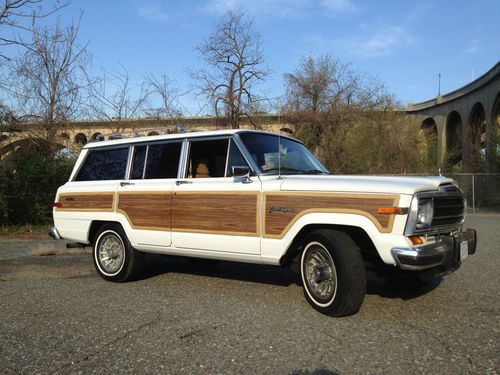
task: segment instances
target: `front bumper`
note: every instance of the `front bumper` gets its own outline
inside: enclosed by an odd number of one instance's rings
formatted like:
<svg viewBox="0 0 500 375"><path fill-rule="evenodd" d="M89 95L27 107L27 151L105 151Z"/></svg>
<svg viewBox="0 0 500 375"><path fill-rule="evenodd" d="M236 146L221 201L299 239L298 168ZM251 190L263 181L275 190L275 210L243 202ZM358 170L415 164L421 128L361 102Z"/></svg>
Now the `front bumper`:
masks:
<svg viewBox="0 0 500 375"><path fill-rule="evenodd" d="M467 241L467 255L471 255L475 253L477 244L477 237L476 230L472 229L468 229L461 233L453 235L445 235L437 236L436 242L434 243L418 247L398 248L392 248L391 253L397 264L403 270L419 271L436 267L441 266L452 268L458 268L462 259L465 255L461 253L462 242Z"/></svg>

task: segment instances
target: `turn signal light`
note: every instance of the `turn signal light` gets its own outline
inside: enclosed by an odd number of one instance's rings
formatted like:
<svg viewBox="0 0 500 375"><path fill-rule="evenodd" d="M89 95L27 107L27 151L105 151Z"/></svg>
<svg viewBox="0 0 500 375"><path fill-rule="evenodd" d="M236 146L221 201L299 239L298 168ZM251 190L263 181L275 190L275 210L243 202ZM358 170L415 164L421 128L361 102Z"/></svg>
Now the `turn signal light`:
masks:
<svg viewBox="0 0 500 375"><path fill-rule="evenodd" d="M379 207L377 211L380 214L406 214L406 209L401 207Z"/></svg>
<svg viewBox="0 0 500 375"><path fill-rule="evenodd" d="M423 241L421 237L419 236L409 236L409 238L413 245L422 245L423 243Z"/></svg>
<svg viewBox="0 0 500 375"><path fill-rule="evenodd" d="M63 204L60 202L56 202L52 204L53 207L57 207L58 208L63 207Z"/></svg>

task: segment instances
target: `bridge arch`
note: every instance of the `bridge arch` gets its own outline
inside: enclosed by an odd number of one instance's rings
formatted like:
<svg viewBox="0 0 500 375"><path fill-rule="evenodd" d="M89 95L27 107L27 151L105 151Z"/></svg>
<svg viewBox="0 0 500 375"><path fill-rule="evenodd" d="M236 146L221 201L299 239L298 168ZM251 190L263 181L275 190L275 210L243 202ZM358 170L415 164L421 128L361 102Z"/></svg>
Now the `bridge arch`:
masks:
<svg viewBox="0 0 500 375"><path fill-rule="evenodd" d="M427 162L429 166L434 166L437 164L438 146L438 130L437 125L435 121L432 117L428 117L421 123L420 130L424 135L427 158Z"/></svg>
<svg viewBox="0 0 500 375"><path fill-rule="evenodd" d="M472 155L472 170L477 171L483 168L483 160L485 156L486 138L486 115L482 103L476 102L472 108L469 117L469 125L470 125L468 141L470 143Z"/></svg>
<svg viewBox="0 0 500 375"><path fill-rule="evenodd" d="M18 151L23 150L40 150L45 151L48 149L56 151L66 148L64 145L58 142L52 142L45 139L39 138L23 138L19 139L0 147L0 161L4 164L9 161L15 156Z"/></svg>
<svg viewBox="0 0 500 375"><path fill-rule="evenodd" d="M462 161L462 119L460 115L457 111L452 111L448 116L446 122L446 151L448 155L448 162L453 165L454 165Z"/></svg>
<svg viewBox="0 0 500 375"><path fill-rule="evenodd" d="M100 132L97 132L93 134L92 135L90 140L91 142L104 140L104 138Z"/></svg>
<svg viewBox="0 0 500 375"><path fill-rule="evenodd" d="M79 133L75 135L74 140L75 143L80 145L84 145L88 143L88 140L86 135L82 133Z"/></svg>
<svg viewBox="0 0 500 375"><path fill-rule="evenodd" d="M155 136L160 134L156 131L151 131L147 133L147 136Z"/></svg>

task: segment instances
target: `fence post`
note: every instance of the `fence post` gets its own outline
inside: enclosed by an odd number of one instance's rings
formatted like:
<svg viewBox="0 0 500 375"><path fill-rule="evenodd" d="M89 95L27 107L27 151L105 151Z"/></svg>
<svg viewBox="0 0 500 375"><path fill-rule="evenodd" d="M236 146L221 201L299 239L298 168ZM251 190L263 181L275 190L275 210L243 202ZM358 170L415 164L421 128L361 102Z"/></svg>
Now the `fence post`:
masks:
<svg viewBox="0 0 500 375"><path fill-rule="evenodd" d="M472 175L472 211L474 215L475 213L475 175L474 173L470 174Z"/></svg>

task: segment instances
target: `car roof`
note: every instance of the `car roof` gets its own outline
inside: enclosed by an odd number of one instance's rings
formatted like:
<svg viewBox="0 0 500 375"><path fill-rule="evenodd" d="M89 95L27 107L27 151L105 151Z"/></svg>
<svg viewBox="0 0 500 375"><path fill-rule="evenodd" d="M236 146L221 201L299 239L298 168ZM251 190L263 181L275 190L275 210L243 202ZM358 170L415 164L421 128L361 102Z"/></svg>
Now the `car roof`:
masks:
<svg viewBox="0 0 500 375"><path fill-rule="evenodd" d="M219 136L231 136L237 133L248 133L248 132L265 134L278 135L277 133L248 129L229 129L225 130L197 131L194 132L179 133L163 135L147 136L142 136L103 141L96 141L86 144L83 148L85 149L110 146L124 144L130 144L142 142L150 142L166 140L184 139ZM293 138L281 135L282 137L291 139L297 141Z"/></svg>

